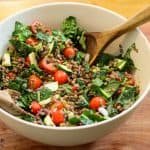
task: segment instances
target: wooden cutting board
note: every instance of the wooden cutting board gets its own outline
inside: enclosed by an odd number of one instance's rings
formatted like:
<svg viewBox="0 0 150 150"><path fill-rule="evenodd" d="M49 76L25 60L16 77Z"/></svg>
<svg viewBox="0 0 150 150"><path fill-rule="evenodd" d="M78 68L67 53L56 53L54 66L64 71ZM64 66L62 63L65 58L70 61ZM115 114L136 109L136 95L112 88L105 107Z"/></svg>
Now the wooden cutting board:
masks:
<svg viewBox="0 0 150 150"><path fill-rule="evenodd" d="M25 138L17 134L6 126L0 121L0 150L136 150L150 150L150 100L149 102L150 96L150 92L145 98L145 99L137 109L126 123L122 124L119 128L115 130L110 134L103 138L93 143L81 146L73 147L65 148L67 147L56 147L43 145ZM150 0L76 0L76 2L84 2L102 6L113 10L120 13L125 16L128 17L136 13L136 11L144 7L149 4L150 4ZM55 1L56 0L31 0L33 1L27 0L0 0L0 19L2 19L16 11L37 4ZM142 26L141 29L150 41L150 23L149 23ZM65 0L58 0L63 1Z"/></svg>

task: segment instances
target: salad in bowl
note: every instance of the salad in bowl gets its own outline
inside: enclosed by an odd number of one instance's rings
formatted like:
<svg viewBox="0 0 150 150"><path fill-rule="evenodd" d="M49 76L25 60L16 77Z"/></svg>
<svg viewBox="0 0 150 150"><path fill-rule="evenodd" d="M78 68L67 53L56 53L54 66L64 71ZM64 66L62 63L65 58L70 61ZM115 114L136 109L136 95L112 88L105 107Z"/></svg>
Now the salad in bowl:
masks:
<svg viewBox="0 0 150 150"><path fill-rule="evenodd" d="M132 52L137 51L136 47L134 42L125 52L121 45L119 45L120 51L119 55L114 56L103 52L97 59L93 65L88 64L90 56L86 51L86 38L85 34L86 30L80 27L77 22L77 18L73 16L68 16L62 23L60 29L53 29L45 25L39 21L35 21L30 25L26 25L18 21L15 22L15 27L9 42L10 43L0 62L0 89L11 89L17 91L11 95L17 105L34 116L22 115L18 117L31 122L48 126L78 126L90 124L103 121L119 114L130 107L136 100L139 94L139 86L134 78L134 73L136 69L133 61L130 56Z"/></svg>

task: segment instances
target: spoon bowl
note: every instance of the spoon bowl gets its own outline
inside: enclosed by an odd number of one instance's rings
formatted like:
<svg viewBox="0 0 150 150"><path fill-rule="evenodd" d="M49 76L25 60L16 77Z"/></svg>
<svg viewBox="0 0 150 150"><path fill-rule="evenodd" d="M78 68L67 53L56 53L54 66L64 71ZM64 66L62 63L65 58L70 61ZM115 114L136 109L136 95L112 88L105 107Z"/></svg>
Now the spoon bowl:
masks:
<svg viewBox="0 0 150 150"><path fill-rule="evenodd" d="M112 29L112 30L101 32L90 32L85 34L85 35L87 39L87 51L90 55L90 59L89 64L91 65L96 59L100 53L104 51L107 46L117 38L126 33L134 29L138 26L143 24L149 21L150 21L150 6L146 7L146 8L139 12L134 16L123 24L119 26Z"/></svg>

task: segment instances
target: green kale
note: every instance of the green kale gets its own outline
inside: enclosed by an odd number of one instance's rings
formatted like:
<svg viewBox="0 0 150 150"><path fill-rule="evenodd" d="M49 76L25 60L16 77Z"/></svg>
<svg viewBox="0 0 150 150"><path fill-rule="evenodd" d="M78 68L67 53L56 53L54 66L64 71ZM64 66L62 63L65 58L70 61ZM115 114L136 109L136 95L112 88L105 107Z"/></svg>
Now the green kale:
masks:
<svg viewBox="0 0 150 150"><path fill-rule="evenodd" d="M111 80L106 84L108 85L104 85L104 86L100 88L100 90L103 96L108 99L109 98L117 91L120 85L120 82L116 80Z"/></svg>
<svg viewBox="0 0 150 150"><path fill-rule="evenodd" d="M52 34L54 41L54 48L58 48L58 49L62 50L67 46L65 45L68 38L60 31L58 30L54 30L53 29Z"/></svg>
<svg viewBox="0 0 150 150"><path fill-rule="evenodd" d="M27 92L23 94L22 94L17 101L17 105L25 109L26 110L28 110L30 105L31 105L31 102L36 99L33 99L30 97L31 93Z"/></svg>
<svg viewBox="0 0 150 150"><path fill-rule="evenodd" d="M78 78L77 77L76 81L79 85L79 89L81 90L86 87L85 83L82 79Z"/></svg>
<svg viewBox="0 0 150 150"><path fill-rule="evenodd" d="M46 33L44 33L40 31L40 32L37 33L36 36L37 39L44 41L48 43L53 41L53 37Z"/></svg>
<svg viewBox="0 0 150 150"><path fill-rule="evenodd" d="M52 33L52 35L48 35L47 33L39 32L36 34L37 39L41 40L47 43L47 46L50 50L51 52L53 48L61 50L65 48L65 46L67 39L63 33L61 31L57 30L53 30Z"/></svg>
<svg viewBox="0 0 150 150"><path fill-rule="evenodd" d="M28 110L30 105L31 105L31 103L33 100L42 101L47 99L50 98L51 94L52 96L52 91L50 89L46 88L43 88L39 90L34 92L30 92L26 91L26 93L22 94L18 100L17 103L19 106L27 110Z"/></svg>
<svg viewBox="0 0 150 150"><path fill-rule="evenodd" d="M98 122L104 120L105 120L104 117L96 113L92 110L86 109L88 110L86 110L82 113L90 119L96 122Z"/></svg>
<svg viewBox="0 0 150 150"><path fill-rule="evenodd" d="M124 55L123 53L121 57L121 58L126 61L126 63L123 69L123 71L127 71L132 72L136 70L136 69L135 65L131 57L131 53L133 50L137 51L135 44L134 42L127 50Z"/></svg>
<svg viewBox="0 0 150 150"><path fill-rule="evenodd" d="M86 54L80 51L78 51L76 55L75 59L79 65L80 64L83 62L84 62L85 55Z"/></svg>
<svg viewBox="0 0 150 150"><path fill-rule="evenodd" d="M75 17L71 16L67 17L69 18L66 18L62 24L62 31L64 32L65 36L72 40L76 39L76 38L78 34L79 27L77 26L77 22Z"/></svg>
<svg viewBox="0 0 150 150"><path fill-rule="evenodd" d="M80 118L77 116L75 116L68 119L68 120L70 124L76 125L80 123Z"/></svg>
<svg viewBox="0 0 150 150"><path fill-rule="evenodd" d="M63 22L62 25L62 30L65 36L70 39L72 40L76 47L81 47L84 51L86 48L86 42L85 44L86 40L86 37L84 35L84 31L80 29L80 27L78 26L76 18L72 16L67 17Z"/></svg>
<svg viewBox="0 0 150 150"><path fill-rule="evenodd" d="M86 125L89 124L91 124L95 122L99 122L105 120L105 118L99 114L97 114L92 110L86 109L88 110L83 111L83 112L80 117L81 122Z"/></svg>
<svg viewBox="0 0 150 150"><path fill-rule="evenodd" d="M35 49L35 48L23 42L12 38L10 41L10 42L15 48L19 55L24 57L28 56L28 54L36 50Z"/></svg>
<svg viewBox="0 0 150 150"><path fill-rule="evenodd" d="M103 81L104 79L105 81L106 76L110 71L110 70L109 66L102 66L104 67L100 67L100 70L96 72L93 73L93 78L98 78Z"/></svg>
<svg viewBox="0 0 150 150"><path fill-rule="evenodd" d="M27 91L27 80L26 80L22 78L18 77L14 80L10 80L9 83L8 87L11 89L16 90L23 94L24 93Z"/></svg>
<svg viewBox="0 0 150 150"><path fill-rule="evenodd" d="M135 91L137 91L135 86L127 86L123 88L121 94L120 95L116 101L116 103L122 104L120 105L123 106L124 109L126 109L130 107L135 101L137 97L137 92Z"/></svg>
<svg viewBox="0 0 150 150"><path fill-rule="evenodd" d="M103 81L101 80L102 79L96 78L92 80L91 91L96 94L93 95L97 94L95 95L102 95L100 89L100 88L103 84Z"/></svg>
<svg viewBox="0 0 150 150"><path fill-rule="evenodd" d="M102 53L97 59L96 61L99 67L107 66L108 65L110 61L114 59L114 56L110 54L104 53Z"/></svg>
<svg viewBox="0 0 150 150"><path fill-rule="evenodd" d="M107 103L107 110L110 117L112 117L118 114L119 113L117 109L113 106L115 106L115 100L110 99Z"/></svg>
<svg viewBox="0 0 150 150"><path fill-rule="evenodd" d="M38 91L37 90L37 98L40 102L41 101L48 99L52 94L52 91L50 89L46 88L43 88L41 89ZM38 96L38 92L41 93L39 95L39 99Z"/></svg>
<svg viewBox="0 0 150 150"><path fill-rule="evenodd" d="M29 27L17 21L15 23L15 29L13 33L12 32L12 36L18 40L18 41L23 42L24 41L32 35L32 33L29 28Z"/></svg>

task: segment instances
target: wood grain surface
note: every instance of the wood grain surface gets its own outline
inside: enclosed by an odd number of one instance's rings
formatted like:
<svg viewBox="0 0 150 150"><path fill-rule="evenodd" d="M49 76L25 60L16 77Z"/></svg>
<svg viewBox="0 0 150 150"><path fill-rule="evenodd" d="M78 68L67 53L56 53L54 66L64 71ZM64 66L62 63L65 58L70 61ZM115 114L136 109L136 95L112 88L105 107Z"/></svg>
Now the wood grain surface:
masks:
<svg viewBox="0 0 150 150"><path fill-rule="evenodd" d="M145 99L128 120L117 129L116 129L111 133L103 138L93 143L85 145L74 147L60 147L48 146L32 141L21 136L14 132L6 126L0 121L0 150L150 150L150 96L150 92L145 98ZM150 0L76 0L76 2L83 2L97 5L105 7L113 10L127 17L128 17L136 13L140 9L144 7L149 4L150 4ZM4 0L0 0L0 20L11 14L21 9L32 6L37 4L49 2L53 2L56 0ZM150 22L141 27L142 30L150 41ZM63 2L65 0L57 0Z"/></svg>

